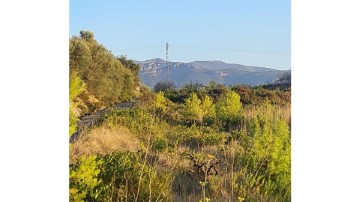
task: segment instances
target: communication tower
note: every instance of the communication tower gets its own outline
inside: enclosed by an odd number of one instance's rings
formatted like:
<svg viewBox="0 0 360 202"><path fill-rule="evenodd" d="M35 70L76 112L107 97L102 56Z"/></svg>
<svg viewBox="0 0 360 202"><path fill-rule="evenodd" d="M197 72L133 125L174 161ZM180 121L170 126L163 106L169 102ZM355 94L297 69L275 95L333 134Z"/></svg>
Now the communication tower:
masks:
<svg viewBox="0 0 360 202"><path fill-rule="evenodd" d="M167 72L166 76L167 82L170 82L170 77L169 79L170 74L169 70L168 57L168 53L169 45L167 41L166 43L166 64Z"/></svg>
<svg viewBox="0 0 360 202"><path fill-rule="evenodd" d="M154 86L155 86L156 76L157 76L156 67L155 60L151 65L151 71L150 69L151 75L150 73L151 77L151 85Z"/></svg>

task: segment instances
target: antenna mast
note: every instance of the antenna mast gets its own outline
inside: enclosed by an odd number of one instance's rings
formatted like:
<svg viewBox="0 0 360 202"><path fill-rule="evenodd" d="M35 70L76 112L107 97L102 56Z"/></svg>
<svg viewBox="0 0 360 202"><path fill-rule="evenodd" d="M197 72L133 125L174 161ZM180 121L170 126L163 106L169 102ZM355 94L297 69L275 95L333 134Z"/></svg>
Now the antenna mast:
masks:
<svg viewBox="0 0 360 202"><path fill-rule="evenodd" d="M152 64L151 62L151 75L150 73L151 77L151 84L153 88L155 86L156 74L156 65L154 60Z"/></svg>
<svg viewBox="0 0 360 202"><path fill-rule="evenodd" d="M167 72L166 79L167 77L167 82L170 82L169 73L170 75L169 71L168 56L168 51L169 45L167 41L166 43L166 62Z"/></svg>

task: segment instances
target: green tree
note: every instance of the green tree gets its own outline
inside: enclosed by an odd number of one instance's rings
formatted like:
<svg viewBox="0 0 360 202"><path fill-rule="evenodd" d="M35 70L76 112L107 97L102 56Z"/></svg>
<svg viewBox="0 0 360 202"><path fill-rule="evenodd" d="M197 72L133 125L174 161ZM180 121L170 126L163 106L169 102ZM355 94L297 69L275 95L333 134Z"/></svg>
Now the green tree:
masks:
<svg viewBox="0 0 360 202"><path fill-rule="evenodd" d="M86 31L80 31L80 37L76 36L72 37L69 44L70 61L70 72L77 72L79 77L87 84L86 90L89 100L84 95L83 100L89 110L94 110L113 105L114 103L131 100L134 96L139 80L137 75L140 67L124 57L117 58L107 49L96 41L92 32Z"/></svg>
<svg viewBox="0 0 360 202"><path fill-rule="evenodd" d="M186 111L190 119L194 120L195 121L196 120L202 124L205 117L213 117L215 114L215 108L212 101L209 96L205 95L205 97L203 101L201 101L198 97L196 93L191 93L189 99L188 97L185 101Z"/></svg>
<svg viewBox="0 0 360 202"><path fill-rule="evenodd" d="M234 91L229 91L221 98L220 99L217 105L217 117L219 118L228 124L230 129L230 125L240 120L241 116L242 109L242 105L240 101L240 96Z"/></svg>
<svg viewBox="0 0 360 202"><path fill-rule="evenodd" d="M198 115L200 111L201 100L198 97L196 93L191 93L189 98L185 99L185 103L186 109L185 109L188 116L191 120L196 120Z"/></svg>
<svg viewBox="0 0 360 202"><path fill-rule="evenodd" d="M175 87L176 87L174 83L172 82L165 81L161 81L161 82L156 83L154 87L154 91L157 92L163 91L164 92L171 91L175 91Z"/></svg>
<svg viewBox="0 0 360 202"><path fill-rule="evenodd" d="M127 57L125 56L121 56L116 58L121 62L124 67L130 69L134 75L138 76L139 73L141 68L140 69L140 65L137 64L132 61L133 60L127 59ZM136 77L137 79L139 78L137 77Z"/></svg>
<svg viewBox="0 0 360 202"><path fill-rule="evenodd" d="M202 123L203 121L203 117L209 117L207 118L214 117L216 113L215 112L215 107L212 100L211 99L208 95L205 95L203 102L202 100L201 108L201 112L202 112L201 116L198 117L200 122Z"/></svg>
<svg viewBox="0 0 360 202"><path fill-rule="evenodd" d="M124 73L124 79L122 92L121 97L122 95L122 100L126 101L130 101L134 96L135 83L134 82L133 75L127 70L125 70Z"/></svg>
<svg viewBox="0 0 360 202"><path fill-rule="evenodd" d="M162 115L166 112L167 108L166 99L163 91L160 91L160 92L156 94L155 99L155 114L156 118L157 116L161 118Z"/></svg>
<svg viewBox="0 0 360 202"><path fill-rule="evenodd" d="M205 87L206 94L210 96L214 101L215 102L217 102L223 94L225 94L228 90L224 84L220 84L216 83L213 81L211 81L208 86Z"/></svg>

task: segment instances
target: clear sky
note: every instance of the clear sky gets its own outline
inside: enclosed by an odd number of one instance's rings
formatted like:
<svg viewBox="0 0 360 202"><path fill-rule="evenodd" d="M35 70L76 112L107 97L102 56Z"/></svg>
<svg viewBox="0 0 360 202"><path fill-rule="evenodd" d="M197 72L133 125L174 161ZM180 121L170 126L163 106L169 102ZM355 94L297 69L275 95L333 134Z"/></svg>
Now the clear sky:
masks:
<svg viewBox="0 0 360 202"><path fill-rule="evenodd" d="M219 60L224 62L281 69L290 69L291 49L291 13L290 0L152 0L70 0L70 36L79 35L80 30L89 30L93 32L98 42L102 44L116 55L126 55L129 59L142 60L157 58L165 59L165 43L169 42L169 61L188 62L199 60Z"/></svg>

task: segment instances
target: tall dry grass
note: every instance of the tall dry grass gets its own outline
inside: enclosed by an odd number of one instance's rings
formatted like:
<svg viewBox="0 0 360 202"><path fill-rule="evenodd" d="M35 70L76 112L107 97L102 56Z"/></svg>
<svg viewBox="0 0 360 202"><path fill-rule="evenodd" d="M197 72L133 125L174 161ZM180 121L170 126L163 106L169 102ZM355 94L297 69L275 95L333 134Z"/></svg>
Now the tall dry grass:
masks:
<svg viewBox="0 0 360 202"><path fill-rule="evenodd" d="M288 124L291 123L291 106L289 103L288 105L282 106L279 105L271 106L275 108L269 112L274 114L272 114L272 115L288 123ZM256 106L250 106L245 108L244 109L244 115L246 119L252 119L256 117L260 113L264 113L264 110L263 110Z"/></svg>
<svg viewBox="0 0 360 202"><path fill-rule="evenodd" d="M83 155L89 155L98 154L102 155L110 153L114 151L137 151L140 147L140 141L126 128L118 126L112 126L102 125L91 130L87 133L82 135L76 142L71 145L70 152L70 164L74 163Z"/></svg>

